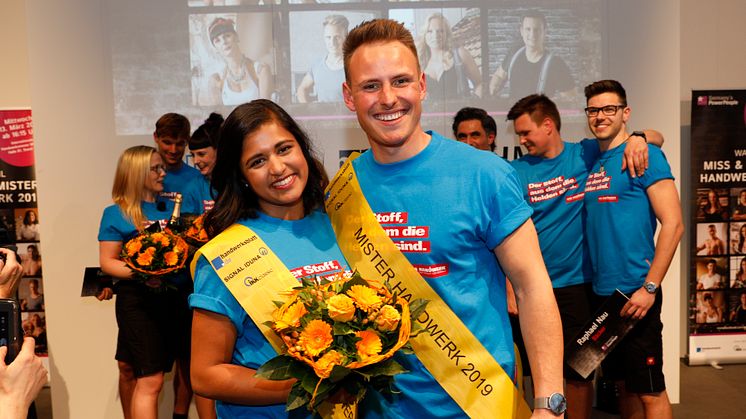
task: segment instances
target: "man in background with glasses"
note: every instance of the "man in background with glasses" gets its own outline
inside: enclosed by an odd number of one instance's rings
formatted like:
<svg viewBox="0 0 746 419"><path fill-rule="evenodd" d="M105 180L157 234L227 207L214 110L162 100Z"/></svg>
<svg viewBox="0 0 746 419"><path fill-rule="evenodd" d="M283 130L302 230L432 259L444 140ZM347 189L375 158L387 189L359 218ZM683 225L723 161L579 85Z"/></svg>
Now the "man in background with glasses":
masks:
<svg viewBox="0 0 746 419"><path fill-rule="evenodd" d="M678 193L673 180L673 175L662 151L656 147L648 147L648 168L643 175L634 177L622 172L622 156L630 137L626 127L631 111L627 104L626 92L620 83L614 80L602 80L589 85L584 89L588 105L585 109L590 130L596 138L601 154L591 170L586 184L584 198L587 214L586 232L593 271L593 289L598 304L618 289L630 297L621 314L638 320L635 326L605 360L602 366L605 377L616 380L619 390L622 417L672 418L672 413L662 370L662 324L660 318L662 299L660 286L683 233L683 225ZM658 219L662 223L658 239L653 241Z"/></svg>
<svg viewBox="0 0 746 419"><path fill-rule="evenodd" d="M591 285L592 273L585 240L584 228L583 189L588 173L600 154L597 142L589 139L578 142L564 142L560 136L561 120L557 105L545 95L533 94L520 99L508 112L507 119L513 122L515 132L528 154L510 163L518 173L523 195L534 211L532 217L537 230L542 255L546 264L561 317L565 345L574 338L592 316L591 301L592 290ZM566 382L565 392L568 403L568 417L578 419L590 419L593 396L593 374L585 379L565 364L564 375ZM622 162L628 167L631 176L643 175L647 165L647 147L645 135L656 145L661 146L663 139L657 131L650 130L631 137Z"/></svg>

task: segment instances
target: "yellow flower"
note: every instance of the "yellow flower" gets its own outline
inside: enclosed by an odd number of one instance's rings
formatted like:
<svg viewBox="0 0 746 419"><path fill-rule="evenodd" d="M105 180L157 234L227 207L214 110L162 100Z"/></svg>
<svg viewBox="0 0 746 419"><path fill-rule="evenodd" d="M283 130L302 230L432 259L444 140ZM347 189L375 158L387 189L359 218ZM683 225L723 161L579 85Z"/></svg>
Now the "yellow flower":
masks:
<svg viewBox="0 0 746 419"><path fill-rule="evenodd" d="M154 254L156 250L154 247L148 247L148 248L138 256L136 262L141 266L148 266L152 263Z"/></svg>
<svg viewBox="0 0 746 419"><path fill-rule="evenodd" d="M273 315L275 323L275 330L282 330L294 327L298 327L300 324L300 320L307 312L305 305L302 302L298 301L291 305L284 308L284 306L275 311Z"/></svg>
<svg viewBox="0 0 746 419"><path fill-rule="evenodd" d="M327 303L329 316L336 321L347 322L353 319L355 314L355 307L352 299L345 295L341 294L337 294L328 299Z"/></svg>
<svg viewBox="0 0 746 419"><path fill-rule="evenodd" d="M366 286L360 285L354 285L346 293L354 300L356 305L362 310L368 312L379 307L382 303L382 297L377 294L374 290Z"/></svg>
<svg viewBox="0 0 746 419"><path fill-rule="evenodd" d="M365 360L365 359L379 354L382 349L382 343L378 334L371 330L357 331L355 335L362 339L356 342L356 346L360 360Z"/></svg>
<svg viewBox="0 0 746 419"><path fill-rule="evenodd" d="M299 338L298 343L308 355L315 357L330 346L333 340L331 325L321 320L316 319L309 322L301 333Z"/></svg>
<svg viewBox="0 0 746 419"><path fill-rule="evenodd" d="M394 331L398 326L401 316L399 312L391 305L384 305L380 310L378 315L375 320L377 327L380 331L387 332Z"/></svg>
<svg viewBox="0 0 746 419"><path fill-rule="evenodd" d="M126 244L126 248L127 254L130 257L134 256L137 252L139 252L142 247L142 244L141 240L131 240Z"/></svg>
<svg viewBox="0 0 746 419"><path fill-rule="evenodd" d="M178 254L172 251L170 252L166 252L164 255L164 259L167 265L169 266L173 266L177 264L179 260L178 255Z"/></svg>
<svg viewBox="0 0 746 419"><path fill-rule="evenodd" d="M332 370L335 365L342 365L345 359L343 355L334 350L330 350L330 351L324 354L314 365L314 369L318 377L323 378L328 378Z"/></svg>

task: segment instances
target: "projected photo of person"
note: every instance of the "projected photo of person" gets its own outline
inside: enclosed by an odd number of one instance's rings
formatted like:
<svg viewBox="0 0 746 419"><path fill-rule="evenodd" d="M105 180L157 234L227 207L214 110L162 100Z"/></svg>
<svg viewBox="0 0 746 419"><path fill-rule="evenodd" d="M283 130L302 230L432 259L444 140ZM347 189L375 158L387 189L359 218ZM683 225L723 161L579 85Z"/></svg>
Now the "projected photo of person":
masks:
<svg viewBox="0 0 746 419"><path fill-rule="evenodd" d="M439 8L437 9L389 9L389 18L402 22L414 34L421 67L426 76L427 88L427 101L441 101L449 99L462 100L482 96L481 59L481 32L479 20L479 8Z"/></svg>
<svg viewBox="0 0 746 419"><path fill-rule="evenodd" d="M731 273L730 288L746 288L746 257L730 257L730 267Z"/></svg>
<svg viewBox="0 0 746 419"><path fill-rule="evenodd" d="M442 100L446 98L462 98L472 96L481 96L481 75L478 67L473 57L463 46L455 45L451 27L447 19L440 13L433 13L427 17L424 29L424 34L418 38L417 48L422 69L426 76L427 84L428 98L432 100ZM473 20L475 29L479 31L478 16Z"/></svg>
<svg viewBox="0 0 746 419"><path fill-rule="evenodd" d="M291 87L293 94L293 101L297 103L343 103L342 84L344 80L344 69L342 53L343 42L350 28L364 21L378 17L375 12L359 11L332 12L328 11L303 11L289 13Z"/></svg>
<svg viewBox="0 0 746 419"><path fill-rule="evenodd" d="M716 256L726 254L726 247L725 240L726 234L725 223L713 223L711 224L697 224L697 248L696 246L697 255Z"/></svg>
<svg viewBox="0 0 746 419"><path fill-rule="evenodd" d="M320 102L342 102L342 84L344 80L344 71L342 46L349 30L349 20L343 15L332 14L327 16L322 23L323 38L327 53L324 57L312 65L311 69L303 78L296 91L297 102L304 103L315 101Z"/></svg>
<svg viewBox="0 0 746 419"><path fill-rule="evenodd" d="M193 96L199 106L214 106L219 105L232 106L260 98L271 98L274 90L274 75L269 63L273 63L272 28L271 13L239 13L222 15L190 15L192 74L192 88L198 90Z"/></svg>
<svg viewBox="0 0 746 419"><path fill-rule="evenodd" d="M12 244L17 240L16 235L14 219L13 214L13 210L9 209L2 209L0 212L0 245Z"/></svg>
<svg viewBox="0 0 746 419"><path fill-rule="evenodd" d="M18 243L17 246L24 277L25 276L33 277L42 275L42 260L38 243Z"/></svg>
<svg viewBox="0 0 746 419"><path fill-rule="evenodd" d="M731 197L730 201L733 205L731 209L731 219L738 221L746 221L746 189L738 188L732 188L731 191Z"/></svg>
<svg viewBox="0 0 746 419"><path fill-rule="evenodd" d="M723 315L725 311L725 297L723 291L714 291L710 292L701 292L697 293L697 323L721 323L724 319Z"/></svg>
<svg viewBox="0 0 746 419"><path fill-rule="evenodd" d="M25 335L28 336L34 337L35 343L35 353L38 355L44 355L48 354L47 343L46 320L44 311L37 312L23 312L21 315L22 323L22 327Z"/></svg>
<svg viewBox="0 0 746 419"><path fill-rule="evenodd" d="M547 34L548 28L546 16L538 10L526 10L520 18L519 34L521 42L516 45L505 57L490 79L489 90L491 95L500 95L504 88L509 98L514 101L533 93L542 93L556 100L568 100L576 96L576 86L568 66L562 57L557 53L547 48Z"/></svg>
<svg viewBox="0 0 746 419"><path fill-rule="evenodd" d="M37 278L22 278L18 288L18 295L20 303L20 307L22 311L41 311L45 310L43 289L41 279Z"/></svg>
<svg viewBox="0 0 746 419"><path fill-rule="evenodd" d="M696 272L697 278L696 289L700 290L719 289L724 288L725 284L726 260L725 258L698 258L696 265Z"/></svg>

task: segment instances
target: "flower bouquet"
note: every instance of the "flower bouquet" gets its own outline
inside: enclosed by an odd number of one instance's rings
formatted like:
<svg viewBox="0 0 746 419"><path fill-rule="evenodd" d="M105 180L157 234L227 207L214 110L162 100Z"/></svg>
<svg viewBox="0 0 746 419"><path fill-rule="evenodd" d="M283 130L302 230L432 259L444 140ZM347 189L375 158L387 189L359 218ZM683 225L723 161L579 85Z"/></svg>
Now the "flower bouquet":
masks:
<svg viewBox="0 0 746 419"><path fill-rule="evenodd" d="M397 349L411 352L408 341L418 327L411 322L424 310L426 303L423 299L409 302L391 290L388 285L365 280L356 272L350 280L330 281L325 279L303 278L301 287L294 288L285 302L276 302L278 307L273 314L273 321L265 322L284 342L283 353L267 362L258 369L257 377L274 380L297 379L288 396L287 411L304 406L317 413L326 405L337 403L351 405L360 401L369 389L381 392L391 391L394 375L407 371L392 358Z"/></svg>
<svg viewBox="0 0 746 419"><path fill-rule="evenodd" d="M165 286L162 277L164 275L176 273L184 267L188 256L188 246L184 240L167 229L155 232L144 231L128 241L122 249L121 258L133 270L133 278L141 280L146 285L152 288L159 289Z"/></svg>
<svg viewBox="0 0 746 419"><path fill-rule="evenodd" d="M203 224L204 218L204 214L194 217L189 224L188 228L183 232L183 236L186 242L191 246L198 248L205 244L209 239L206 231ZM188 220L190 218L183 217Z"/></svg>

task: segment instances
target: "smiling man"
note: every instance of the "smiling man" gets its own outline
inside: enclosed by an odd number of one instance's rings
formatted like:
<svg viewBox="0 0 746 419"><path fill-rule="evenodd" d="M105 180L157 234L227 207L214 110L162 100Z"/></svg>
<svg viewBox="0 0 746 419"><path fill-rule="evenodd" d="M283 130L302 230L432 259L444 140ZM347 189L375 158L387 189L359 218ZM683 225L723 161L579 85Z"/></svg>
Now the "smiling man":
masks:
<svg viewBox="0 0 746 419"><path fill-rule="evenodd" d="M183 160L190 134L190 124L187 118L177 113L168 113L161 116L156 123L153 136L156 147L166 166L166 177L164 181L164 192L160 195L173 199L176 193L183 193L186 185L200 177L200 172L196 169L185 164Z"/></svg>
<svg viewBox="0 0 746 419"><path fill-rule="evenodd" d="M600 154L599 147L595 140L587 139L577 143L563 141L560 134L561 120L557 105L546 96L534 94L520 99L508 112L507 119L513 122L515 132L528 154L519 159L511 161L519 176L524 196L534 210L532 219L536 226L540 246L552 284L560 313L565 344L574 338L592 315L591 303L592 291L591 286L592 272L585 241L583 199L583 189L590 170ZM577 419L590 418L593 390L592 384L593 374L585 379L565 364L564 375L567 382L568 416ZM663 139L658 132L650 130L641 133L633 133L629 139L624 162L629 165L633 176L643 173L647 162L647 151L646 136L656 145L661 145Z"/></svg>
<svg viewBox="0 0 746 419"><path fill-rule="evenodd" d="M394 213L400 213L398 228L411 227L426 233L414 239L395 241L407 259L446 304L509 377L514 379L514 352L506 305L505 274L509 276L516 293L519 309L526 314L521 318L535 385L536 405L535 417L555 417L564 411L561 368L562 340L559 317L530 216L531 210L523 198L515 172L499 157L447 139L435 132L422 130L420 119L427 86L411 35L399 22L379 19L363 23L351 32L344 44L345 80L343 94L347 107L355 114L372 147L353 162L362 191L380 221ZM394 376L398 393L385 397L371 391L362 408L368 417L464 417L464 404L494 403L476 388L461 399L444 389L444 380L434 376L423 364L416 355L401 355L396 359L410 372ZM500 406L490 404L490 415ZM470 387L467 378L460 387Z"/></svg>
<svg viewBox="0 0 746 419"><path fill-rule="evenodd" d="M629 134L626 127L631 113L624 88L616 80L602 80L588 85L585 90L588 125L598 143L601 154L591 170L586 183L584 201L587 213L587 236L593 271L593 289L599 301L618 289L628 296L629 300L622 310L622 315L639 319L634 327L603 363L604 376L616 380L620 390L620 407L623 417L672 418L672 412L666 390L662 367L662 325L660 317L662 301L661 284L683 233L683 225L678 193L668 164L662 151L656 147L648 147L649 167L642 176L634 178L621 171L623 153L628 144ZM661 223L661 229L655 241L656 219Z"/></svg>

